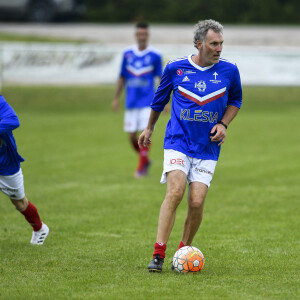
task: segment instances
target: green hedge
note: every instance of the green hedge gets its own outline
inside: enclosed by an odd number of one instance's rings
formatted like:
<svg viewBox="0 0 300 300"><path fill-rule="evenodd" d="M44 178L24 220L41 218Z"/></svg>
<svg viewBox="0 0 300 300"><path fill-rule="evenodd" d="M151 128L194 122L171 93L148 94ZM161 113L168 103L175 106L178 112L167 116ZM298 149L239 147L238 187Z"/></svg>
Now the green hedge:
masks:
<svg viewBox="0 0 300 300"><path fill-rule="evenodd" d="M87 10L84 20L91 22L133 22L142 20L146 20L150 22L163 23L194 23L201 19L212 18L224 23L257 24L300 24L300 19L299 15L300 7L300 0L201 0L86 0Z"/></svg>

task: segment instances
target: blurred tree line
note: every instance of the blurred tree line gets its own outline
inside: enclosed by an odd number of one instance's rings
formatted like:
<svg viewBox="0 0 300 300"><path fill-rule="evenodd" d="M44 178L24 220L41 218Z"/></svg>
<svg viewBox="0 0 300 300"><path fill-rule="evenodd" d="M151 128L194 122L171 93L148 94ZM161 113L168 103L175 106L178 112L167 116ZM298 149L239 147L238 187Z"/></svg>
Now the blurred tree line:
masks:
<svg viewBox="0 0 300 300"><path fill-rule="evenodd" d="M300 0L204 0L85 0L87 7L87 12L85 16L85 21L92 22L127 22L146 21L158 23L194 23L201 19L213 18L223 23L258 24L300 24Z"/></svg>

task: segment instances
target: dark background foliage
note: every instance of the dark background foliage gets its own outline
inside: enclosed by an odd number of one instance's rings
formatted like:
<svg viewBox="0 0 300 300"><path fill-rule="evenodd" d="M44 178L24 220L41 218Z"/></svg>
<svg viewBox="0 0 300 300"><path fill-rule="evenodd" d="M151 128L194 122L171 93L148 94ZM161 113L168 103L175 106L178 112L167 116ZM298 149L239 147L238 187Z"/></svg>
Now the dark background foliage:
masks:
<svg viewBox="0 0 300 300"><path fill-rule="evenodd" d="M212 18L224 23L255 24L300 24L300 0L202 0L86 0L87 11L84 17L84 21L93 22L133 22L146 20L153 23L194 23L201 19Z"/></svg>

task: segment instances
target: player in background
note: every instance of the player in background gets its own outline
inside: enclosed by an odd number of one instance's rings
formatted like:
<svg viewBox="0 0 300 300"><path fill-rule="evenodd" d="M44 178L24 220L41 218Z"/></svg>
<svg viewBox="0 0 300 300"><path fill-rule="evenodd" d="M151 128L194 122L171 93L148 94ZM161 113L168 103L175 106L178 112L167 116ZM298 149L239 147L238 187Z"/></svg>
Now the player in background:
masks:
<svg viewBox="0 0 300 300"><path fill-rule="evenodd" d="M120 74L117 84L115 95L112 104L113 109L117 112L119 109L119 98L124 86L126 86L124 127L124 131L128 133L130 141L134 149L139 154L139 160L135 176L139 178L147 175L150 162L148 155L149 147L143 147L139 148L138 143L138 132L145 129L149 118L151 109L150 104L154 96L155 90L155 79L157 76L160 80L162 73L162 58L160 52L154 48L148 45L149 33L147 23L138 23L136 26L136 32L135 34L137 45L131 46L124 50Z"/></svg>
<svg viewBox="0 0 300 300"><path fill-rule="evenodd" d="M139 146L144 147L151 143L150 138L161 111L168 102L173 90L171 117L166 129L164 144L164 165L161 183L167 183L167 189L165 198L160 209L156 242L154 246L153 258L148 267L149 271L161 272L168 240L174 223L176 210L183 197L186 187L186 181L188 185L188 210L183 229L182 237L178 249L191 243L201 223L206 195L211 182L219 155L221 146L225 141L227 128L238 112L242 102L242 91L239 73L236 65L220 57L223 44L223 28L221 24L213 20L204 20L195 25L194 40L194 45L198 50L196 55L191 55L171 61L167 65L151 106L152 110L147 127L139 138Z"/></svg>
<svg viewBox="0 0 300 300"><path fill-rule="evenodd" d="M0 190L9 197L11 201L19 212L23 214L28 223L32 226L33 230L31 241L31 244L42 245L44 242L49 232L49 228L41 220L36 207L30 202L29 202L25 196L22 170L19 164L25 160L18 154L15 140L12 133L13 130L20 126L18 118L12 107L8 104L2 95L0 95Z"/></svg>

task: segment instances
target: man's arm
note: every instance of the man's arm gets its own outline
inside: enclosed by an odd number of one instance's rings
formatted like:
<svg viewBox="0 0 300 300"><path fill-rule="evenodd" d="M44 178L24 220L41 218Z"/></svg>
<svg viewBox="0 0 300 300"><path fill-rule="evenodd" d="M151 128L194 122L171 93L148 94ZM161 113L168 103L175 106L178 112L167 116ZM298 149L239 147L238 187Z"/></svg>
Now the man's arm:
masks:
<svg viewBox="0 0 300 300"><path fill-rule="evenodd" d="M226 127L222 124L216 124L212 129L210 133L211 133L211 137L210 138L212 142L221 142L218 144L219 146L225 142L226 136ZM228 105L226 108L223 118L222 117L221 122L228 126L238 113L239 112L239 108L235 106L231 105Z"/></svg>
<svg viewBox="0 0 300 300"><path fill-rule="evenodd" d="M115 96L112 102L112 107L115 112L118 112L119 108L119 98L125 83L125 78L121 76L120 76L117 82L116 93L115 91Z"/></svg>
<svg viewBox="0 0 300 300"><path fill-rule="evenodd" d="M143 131L139 137L138 142L140 148L144 147L148 147L151 142L150 138L154 130L155 125L160 116L161 112L154 111L152 108L148 123L147 128Z"/></svg>

